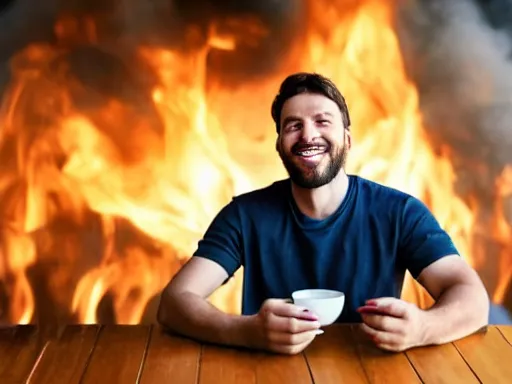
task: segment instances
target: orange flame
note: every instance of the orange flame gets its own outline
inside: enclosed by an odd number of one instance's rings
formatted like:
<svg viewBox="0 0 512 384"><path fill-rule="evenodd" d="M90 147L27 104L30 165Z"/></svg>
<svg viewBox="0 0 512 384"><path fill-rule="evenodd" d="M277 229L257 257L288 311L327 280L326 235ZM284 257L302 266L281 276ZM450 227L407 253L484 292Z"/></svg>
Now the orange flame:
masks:
<svg viewBox="0 0 512 384"><path fill-rule="evenodd" d="M202 47L185 51L140 46L137 57L157 75L157 82L132 84L134 100L117 95L114 90L102 93L73 76L69 56L71 48L97 41L97 31L91 19L62 18L55 31L61 42L60 46L31 45L12 59L12 84L5 93L0 116L0 191L3 197L0 277L10 288L10 320L21 324L32 320L36 311L34 295L27 274L28 269L63 254L59 262L69 259L69 270L79 269L78 276L56 270L51 284L56 301L67 307L80 323L97 323L99 303L110 295L117 323L139 323L148 305L189 256L213 217L231 197L286 176L274 149L275 132L269 117L269 105L280 82L288 74L301 69L319 72L332 78L346 96L352 116L354 144L346 170L410 193L426 202L470 263L478 268L484 261L477 258L470 237L476 221L475 209L458 197L454 189L455 176L448 153L434 154L423 131L417 90L406 77L388 2L368 0L357 6L337 7L329 2L309 1L309 22L305 39L299 39L283 61L281 68L263 80L249 81L240 88L229 88L208 77L207 56L213 49L236 50L239 39L254 45L269 32L259 22L232 20L222 27L214 23ZM502 210L495 213L495 238L502 246L499 281L492 299L500 303L512 275L510 231ZM242 274L239 270L234 280L217 291L210 300L224 311L239 312ZM408 276L404 289L404 298L428 306L429 298ZM497 194L501 198L511 193L512 180L510 168L497 183ZM86 239L84 245L75 239ZM61 288L71 285L71 291Z"/></svg>

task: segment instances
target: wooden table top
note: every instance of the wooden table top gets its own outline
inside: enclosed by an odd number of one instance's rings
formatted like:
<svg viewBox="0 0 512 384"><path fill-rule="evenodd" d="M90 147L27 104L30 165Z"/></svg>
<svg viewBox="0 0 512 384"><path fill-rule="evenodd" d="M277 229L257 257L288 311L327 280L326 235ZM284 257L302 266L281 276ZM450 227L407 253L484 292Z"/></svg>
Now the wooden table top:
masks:
<svg viewBox="0 0 512 384"><path fill-rule="evenodd" d="M378 383L385 382L414 383L512 383L512 326L490 326L486 332L473 335L458 341L440 346L413 349L403 353L390 353L379 350L366 340L355 325L334 325L329 327L300 355L284 356L203 344L165 333L157 326L131 325L70 325L63 328L54 337L45 337L36 325L20 325L0 329L0 384L21 383L85 383L143 383L198 383L202 384L217 383Z"/></svg>

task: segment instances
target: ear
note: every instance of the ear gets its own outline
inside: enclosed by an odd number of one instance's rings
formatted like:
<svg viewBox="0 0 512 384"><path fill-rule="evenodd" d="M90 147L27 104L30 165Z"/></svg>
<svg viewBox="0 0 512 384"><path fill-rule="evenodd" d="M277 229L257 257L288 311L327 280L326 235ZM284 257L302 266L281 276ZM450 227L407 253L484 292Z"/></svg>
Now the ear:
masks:
<svg viewBox="0 0 512 384"><path fill-rule="evenodd" d="M350 150L351 149L352 141L351 134L349 130L350 129L345 129L344 142L345 146Z"/></svg>
<svg viewBox="0 0 512 384"><path fill-rule="evenodd" d="M276 151L279 152L279 147L280 143L279 140L280 136L278 135L276 139L275 146Z"/></svg>

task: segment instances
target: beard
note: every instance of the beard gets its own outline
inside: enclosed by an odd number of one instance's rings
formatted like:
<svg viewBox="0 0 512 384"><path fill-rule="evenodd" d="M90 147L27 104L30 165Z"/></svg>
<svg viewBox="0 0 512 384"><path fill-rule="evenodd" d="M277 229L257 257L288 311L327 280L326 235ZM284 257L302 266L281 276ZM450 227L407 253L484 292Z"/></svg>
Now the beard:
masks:
<svg viewBox="0 0 512 384"><path fill-rule="evenodd" d="M279 145L278 152L280 157L293 183L302 188L307 189L312 189L321 187L331 182L345 166L348 151L346 146L338 147L330 146L329 150L323 156L327 156L329 161L326 167L321 172L320 167L320 162L316 167L307 169L305 170L295 163L293 159L294 151L290 154L285 154Z"/></svg>

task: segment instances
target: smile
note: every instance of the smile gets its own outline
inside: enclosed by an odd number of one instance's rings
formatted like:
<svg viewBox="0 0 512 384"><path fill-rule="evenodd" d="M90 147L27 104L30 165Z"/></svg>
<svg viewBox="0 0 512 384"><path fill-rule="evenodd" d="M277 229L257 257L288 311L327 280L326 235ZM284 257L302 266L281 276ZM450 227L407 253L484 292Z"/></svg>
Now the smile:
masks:
<svg viewBox="0 0 512 384"><path fill-rule="evenodd" d="M306 157L307 158L316 156L321 155L327 152L327 147L321 146L313 146L305 148L295 151L295 155L302 157Z"/></svg>

